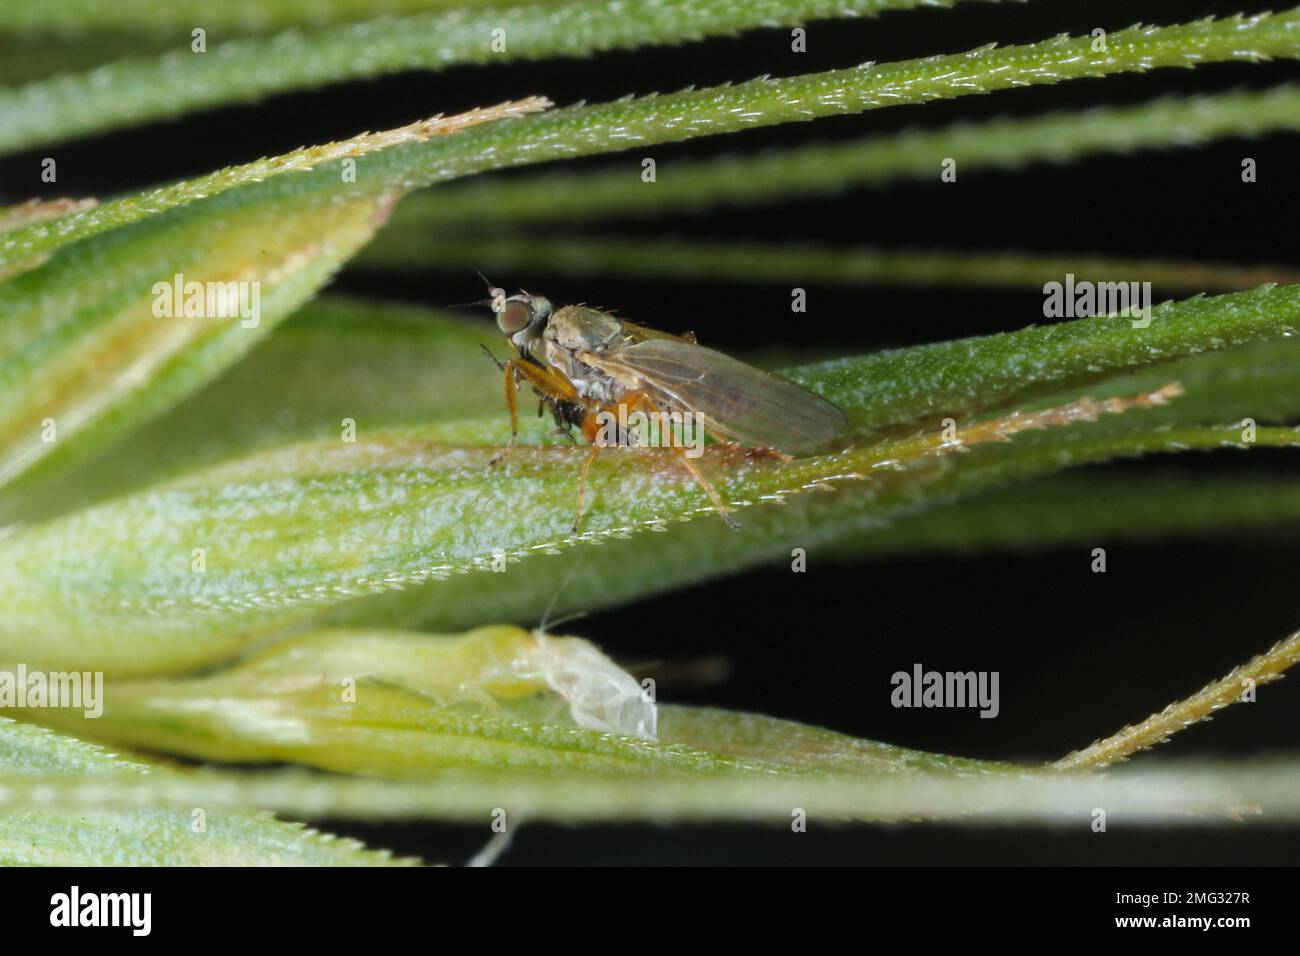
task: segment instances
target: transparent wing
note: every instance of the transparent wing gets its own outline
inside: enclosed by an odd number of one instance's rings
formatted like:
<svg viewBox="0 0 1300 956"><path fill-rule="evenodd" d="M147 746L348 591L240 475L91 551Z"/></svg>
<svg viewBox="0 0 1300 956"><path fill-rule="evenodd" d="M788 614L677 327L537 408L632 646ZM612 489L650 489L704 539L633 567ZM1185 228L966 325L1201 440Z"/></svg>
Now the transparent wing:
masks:
<svg viewBox="0 0 1300 956"><path fill-rule="evenodd" d="M845 414L832 403L782 377L761 371L719 352L676 338L649 338L609 352L582 355L583 360L626 381L634 375L673 400L679 407L705 415L705 429L750 445L773 447L790 452L807 452L822 447L846 427Z"/></svg>

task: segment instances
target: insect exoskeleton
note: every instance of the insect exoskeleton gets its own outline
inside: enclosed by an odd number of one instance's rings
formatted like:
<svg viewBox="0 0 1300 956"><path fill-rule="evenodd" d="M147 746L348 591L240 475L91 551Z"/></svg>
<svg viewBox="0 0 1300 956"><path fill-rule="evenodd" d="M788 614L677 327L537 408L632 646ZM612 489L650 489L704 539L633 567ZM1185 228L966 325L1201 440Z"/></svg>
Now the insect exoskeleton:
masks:
<svg viewBox="0 0 1300 956"><path fill-rule="evenodd" d="M490 303L499 327L518 355L498 364L505 374L505 392L512 423L509 448L492 461L497 463L515 444L518 427L518 388L526 381L540 397L539 414L549 409L559 430L568 435L576 427L592 447L582 466L574 531L581 527L589 469L602 447L619 444L644 444L652 433L657 443L672 449L709 497L721 517L734 530L739 530L726 505L694 461L703 451L704 433L763 452L798 454L819 450L846 428L845 414L833 403L780 376L764 372L720 352L699 345L692 334L677 336L634 324L604 311L579 304L555 309L547 298L523 292L508 297L502 288L489 287Z"/></svg>

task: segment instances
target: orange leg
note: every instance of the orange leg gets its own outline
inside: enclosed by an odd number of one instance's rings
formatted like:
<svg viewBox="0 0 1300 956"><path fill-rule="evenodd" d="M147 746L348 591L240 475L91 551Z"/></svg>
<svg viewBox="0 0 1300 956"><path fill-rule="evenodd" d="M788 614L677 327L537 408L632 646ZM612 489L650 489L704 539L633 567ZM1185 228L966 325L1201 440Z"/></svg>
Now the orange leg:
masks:
<svg viewBox="0 0 1300 956"><path fill-rule="evenodd" d="M661 440L666 439L669 445L679 456L680 460L708 496L725 523L734 531L740 531L739 526L731 516L729 510L714 487L707 479L694 461L689 457L687 449L684 444L679 444L670 428L661 433ZM638 410L652 415L660 409L646 392L630 392L624 399L630 415Z"/></svg>
<svg viewBox="0 0 1300 956"><path fill-rule="evenodd" d="M597 413L601 408L593 402L585 403L588 412L584 417L580 425L580 430L590 445L590 451L582 467L576 512L571 531L576 534L580 530L584 509L587 482L590 469L600 450L604 445L601 432L601 426L597 419Z"/></svg>
<svg viewBox="0 0 1300 956"><path fill-rule="evenodd" d="M494 465L506 457L516 444L518 425L518 408L517 393L518 385L514 365L515 360L511 359L506 362L503 367L505 375L505 395L511 421L511 434L506 448L490 460L489 464Z"/></svg>
<svg viewBox="0 0 1300 956"><path fill-rule="evenodd" d="M575 534L579 532L583 516L585 501L585 492L590 468L603 446L597 443L593 443L582 467L577 505L571 532Z"/></svg>
<svg viewBox="0 0 1300 956"><path fill-rule="evenodd" d="M680 455L680 460L703 489L707 493L720 516L730 529L738 532L740 528L739 524L731 517L730 510L725 506L716 490L703 474L695 462L687 456L687 450L684 446L674 446L674 450Z"/></svg>
<svg viewBox="0 0 1300 956"><path fill-rule="evenodd" d="M569 401L578 401L577 392L567 380L558 374L539 367L521 359L513 358L501 363L505 376L505 394L511 420L511 434L507 447L489 462L493 466L506 457L516 444L518 427L518 407L517 392L520 378L526 379L540 393L549 397Z"/></svg>

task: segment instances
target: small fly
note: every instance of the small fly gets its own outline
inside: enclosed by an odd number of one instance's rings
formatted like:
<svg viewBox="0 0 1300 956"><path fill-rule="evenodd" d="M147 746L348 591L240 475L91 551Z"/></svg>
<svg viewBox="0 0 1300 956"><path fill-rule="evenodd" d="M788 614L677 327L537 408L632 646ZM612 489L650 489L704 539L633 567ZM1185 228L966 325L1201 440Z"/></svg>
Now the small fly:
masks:
<svg viewBox="0 0 1300 956"><path fill-rule="evenodd" d="M601 448L638 438L608 424L625 421L639 413L648 421L692 419L706 424L715 436L752 447L755 454L809 453L825 445L846 427L846 416L837 406L785 378L761 371L717 351L700 346L691 332L679 337L627 322L607 312L579 304L554 310L549 299L524 292L508 297L501 288L489 287L490 303L500 329L519 355L497 364L504 372L506 399L511 418L510 449L515 445L518 426L518 387L526 381L540 398L539 414L549 409L560 432L571 435L576 427L592 447L582 469L574 532L581 526L588 473ZM669 427L660 434L706 493L727 525L739 530L724 502L687 452L686 443Z"/></svg>

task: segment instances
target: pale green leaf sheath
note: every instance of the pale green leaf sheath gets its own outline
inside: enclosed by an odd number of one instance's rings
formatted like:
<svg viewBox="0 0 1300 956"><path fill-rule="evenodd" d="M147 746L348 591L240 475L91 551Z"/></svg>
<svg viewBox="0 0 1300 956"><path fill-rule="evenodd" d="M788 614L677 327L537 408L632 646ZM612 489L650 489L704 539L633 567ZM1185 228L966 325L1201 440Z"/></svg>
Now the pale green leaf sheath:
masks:
<svg viewBox="0 0 1300 956"><path fill-rule="evenodd" d="M7 281L0 308L0 486L26 474L28 480L40 480L39 466L54 467L61 459L85 456L163 409L237 358L312 294L379 224L392 200L364 197L349 202L295 207L272 202L230 213L216 205L161 218L87 244Z"/></svg>
<svg viewBox="0 0 1300 956"><path fill-rule="evenodd" d="M530 99L307 148L102 206L27 203L8 212L0 241L45 228L47 243L8 260L17 273L4 281L0 305L0 483L11 493L33 486L155 416L242 356L280 321L310 297L385 219L400 191L350 189L347 164L367 154L454 133L476 124L546 107L544 100ZM247 196L248 187L270 177L296 178L323 166L332 182L314 197ZM130 212L111 232L87 229L79 217L96 208Z"/></svg>
<svg viewBox="0 0 1300 956"><path fill-rule="evenodd" d="M88 719L74 709L27 709L23 716L103 740L210 759L243 762L290 761L338 771L390 777L429 777L444 769L587 772L612 774L723 773L755 778L835 774L869 776L899 772L972 773L1014 772L1011 766L922 753L755 715L656 705L651 685L622 670L585 640L495 625L456 636L388 631L318 631L277 643L229 668L193 679L108 682L103 715Z"/></svg>
<svg viewBox="0 0 1300 956"><path fill-rule="evenodd" d="M1291 636L1191 697L1045 769L960 759L894 747L758 715L655 705L650 684L620 670L585 641L496 626L456 636L334 631L301 635L209 677L111 684L114 711L92 721L66 711L42 709L36 717L101 736L219 760L258 761L287 759L336 770L411 779L419 785L304 775L153 771L148 789L127 780L64 779L40 762L0 788L0 807L24 808L39 798L57 812L99 803L126 809L178 808L196 800L214 809L255 805L301 813L379 819L429 815L474 822L506 811L510 820L790 820L792 809L823 821L953 818L1087 822L1092 806L1105 805L1117 820L1170 823L1259 817L1260 802L1273 823L1300 818L1295 764L1279 761L1246 765L1192 764L1147 773L1087 776L1076 771L1127 756L1240 699L1242 685L1272 682L1300 657L1300 636Z"/></svg>

